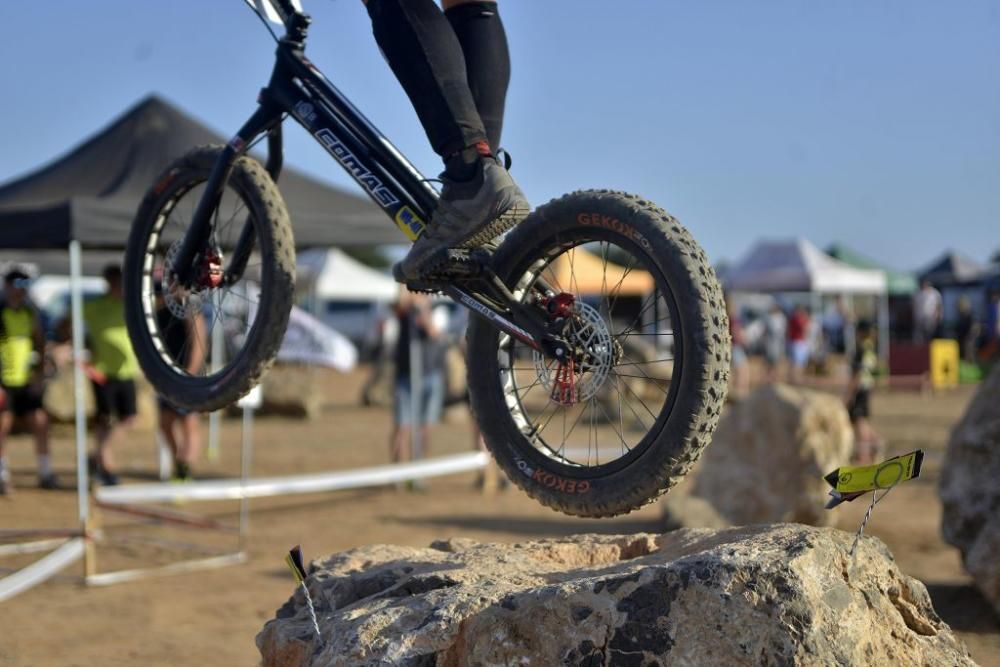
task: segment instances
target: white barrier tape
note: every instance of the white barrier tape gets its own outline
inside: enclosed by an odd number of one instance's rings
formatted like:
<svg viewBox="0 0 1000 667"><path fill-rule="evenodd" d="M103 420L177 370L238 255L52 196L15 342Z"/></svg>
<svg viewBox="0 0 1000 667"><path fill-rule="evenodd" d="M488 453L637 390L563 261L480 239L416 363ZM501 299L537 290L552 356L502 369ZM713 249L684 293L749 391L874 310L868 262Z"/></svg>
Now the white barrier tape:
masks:
<svg viewBox="0 0 1000 667"><path fill-rule="evenodd" d="M0 580L0 603L46 580L71 563L81 558L84 552L84 538L74 538L67 541L48 555L15 573Z"/></svg>
<svg viewBox="0 0 1000 667"><path fill-rule="evenodd" d="M244 484L237 480L217 480L197 481L179 485L152 483L98 488L95 494L98 501L105 504L134 504L197 501L233 500L281 495L323 492L383 485L414 479L445 475L485 468L490 459L486 453L472 452L406 463L307 475L250 479Z"/></svg>
<svg viewBox="0 0 1000 667"><path fill-rule="evenodd" d="M57 538L30 542L0 545L0 557L5 556L26 554L52 550L67 542L67 537Z"/></svg>
<svg viewBox="0 0 1000 667"><path fill-rule="evenodd" d="M236 564L241 564L248 561L248 556L243 551L231 554L175 563L156 568L136 569L90 575L85 578L88 586L103 586L146 578L220 568Z"/></svg>

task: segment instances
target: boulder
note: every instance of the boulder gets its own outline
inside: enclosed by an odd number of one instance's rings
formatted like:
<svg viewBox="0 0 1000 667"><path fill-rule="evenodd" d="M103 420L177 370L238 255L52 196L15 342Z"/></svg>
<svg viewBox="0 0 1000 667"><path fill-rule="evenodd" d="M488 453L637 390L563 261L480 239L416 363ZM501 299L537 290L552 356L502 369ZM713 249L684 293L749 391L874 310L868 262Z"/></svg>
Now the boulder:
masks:
<svg viewBox="0 0 1000 667"><path fill-rule="evenodd" d="M1000 614L1000 364L981 385L963 417L952 431L941 473L939 492L943 506L942 531L944 539L961 550L965 567L982 593Z"/></svg>
<svg viewBox="0 0 1000 667"><path fill-rule="evenodd" d="M720 531L684 529L663 535L578 536L508 545L451 539L424 549L384 545L363 547L312 562L306 584L316 607L320 634L317 638L300 588L256 637L264 666L403 665L804 665L973 665L965 647L935 613L924 585L900 572L885 546L875 538L864 537L852 561L847 555L853 536L837 530L787 524L736 528Z"/></svg>
<svg viewBox="0 0 1000 667"><path fill-rule="evenodd" d="M836 396L802 388L777 384L758 388L744 400L729 405L695 473L692 495L706 499L730 523L737 525L786 521L818 525L831 525L836 518L824 508L830 488L823 478L831 470L848 463L853 445L853 432L847 412L841 400Z"/></svg>
<svg viewBox="0 0 1000 667"><path fill-rule="evenodd" d="M684 528L704 528L717 529L726 528L730 525L709 502L703 499L676 489L661 498L660 503L663 531L669 531Z"/></svg>
<svg viewBox="0 0 1000 667"><path fill-rule="evenodd" d="M335 374L339 372L325 367L293 363L275 363L262 379L262 404L260 410L260 414L274 414L311 419L317 416L324 406L326 398L321 389L325 374Z"/></svg>
<svg viewBox="0 0 1000 667"><path fill-rule="evenodd" d="M66 366L58 371L54 376L48 379L43 396L43 406L54 424L72 424L75 419L75 390L72 366ZM137 414L133 428L138 431L152 431L158 423L158 410L155 392L148 382L141 376L135 379L136 386ZM84 393L85 414L89 420L95 413L95 402L93 389L89 380L85 380Z"/></svg>

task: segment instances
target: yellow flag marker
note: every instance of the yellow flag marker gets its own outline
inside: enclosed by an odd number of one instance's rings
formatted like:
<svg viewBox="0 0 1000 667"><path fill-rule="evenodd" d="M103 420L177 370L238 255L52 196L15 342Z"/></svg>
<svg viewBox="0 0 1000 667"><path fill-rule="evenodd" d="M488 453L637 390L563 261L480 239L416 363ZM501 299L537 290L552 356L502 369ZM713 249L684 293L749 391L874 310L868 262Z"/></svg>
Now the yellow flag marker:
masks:
<svg viewBox="0 0 1000 667"><path fill-rule="evenodd" d="M896 484L919 477L923 456L922 450L916 450L910 453L890 458L880 463L864 466L849 466L841 467L826 475L824 479L833 487L830 493L832 498L825 507L830 510L843 502L851 501L867 492L891 488Z"/></svg>
<svg viewBox="0 0 1000 667"><path fill-rule="evenodd" d="M289 551L285 558L285 562L291 571L298 584L304 584L307 575L306 574L302 559L301 549L298 545Z"/></svg>
<svg viewBox="0 0 1000 667"><path fill-rule="evenodd" d="M297 545L289 551L284 560L286 564L292 572L295 579L298 585L302 590L307 604L307 608L317 642L322 643L322 635L320 630L314 605L308 588L305 583L307 576L303 563L301 548Z"/></svg>

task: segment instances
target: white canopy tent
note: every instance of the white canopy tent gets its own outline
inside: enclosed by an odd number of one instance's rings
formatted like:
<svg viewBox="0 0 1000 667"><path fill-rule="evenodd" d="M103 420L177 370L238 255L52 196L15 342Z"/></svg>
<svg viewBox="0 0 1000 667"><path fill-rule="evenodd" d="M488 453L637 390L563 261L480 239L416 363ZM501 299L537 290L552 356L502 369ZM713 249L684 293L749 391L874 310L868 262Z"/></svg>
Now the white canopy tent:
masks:
<svg viewBox="0 0 1000 667"><path fill-rule="evenodd" d="M870 295L878 298L878 321L880 356L887 363L889 337L888 322L887 277L882 270L855 268L828 255L807 240L799 238L790 240L766 240L758 242L741 262L728 271L726 277L726 288L732 292L808 293L814 296L814 304L823 295ZM849 345L853 348L853 330L849 335Z"/></svg>
<svg viewBox="0 0 1000 667"><path fill-rule="evenodd" d="M361 301L390 302L396 300L399 287L391 277L381 273L357 261L338 248L321 249L317 248L299 253L297 260L298 286L308 292L310 296L319 300L340 301Z"/></svg>
<svg viewBox="0 0 1000 667"><path fill-rule="evenodd" d="M731 269L727 275L727 288L733 291L762 292L804 292L824 294L863 294L880 295L886 293L886 277L883 271L855 268L828 255L805 239L779 241L762 241L757 243L743 261Z"/></svg>

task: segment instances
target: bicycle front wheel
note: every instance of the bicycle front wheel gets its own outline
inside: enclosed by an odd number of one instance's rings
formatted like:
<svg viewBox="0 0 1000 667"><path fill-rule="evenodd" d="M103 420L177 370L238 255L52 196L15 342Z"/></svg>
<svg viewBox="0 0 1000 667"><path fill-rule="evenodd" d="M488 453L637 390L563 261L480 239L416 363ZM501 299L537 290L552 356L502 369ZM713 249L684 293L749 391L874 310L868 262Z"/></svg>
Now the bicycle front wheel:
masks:
<svg viewBox="0 0 1000 667"><path fill-rule="evenodd" d="M172 262L202 196L210 173L221 153L222 146L196 148L169 166L147 193L137 213L127 245L123 274L126 323L136 356L147 378L163 398L181 408L207 412L230 405L254 387L276 356L286 328L294 293L295 269L294 245L288 213L274 182L258 162L245 156L235 160L219 203L212 216L210 240L197 253L195 277L191 286L180 285ZM247 252L234 252L239 246Z"/></svg>

